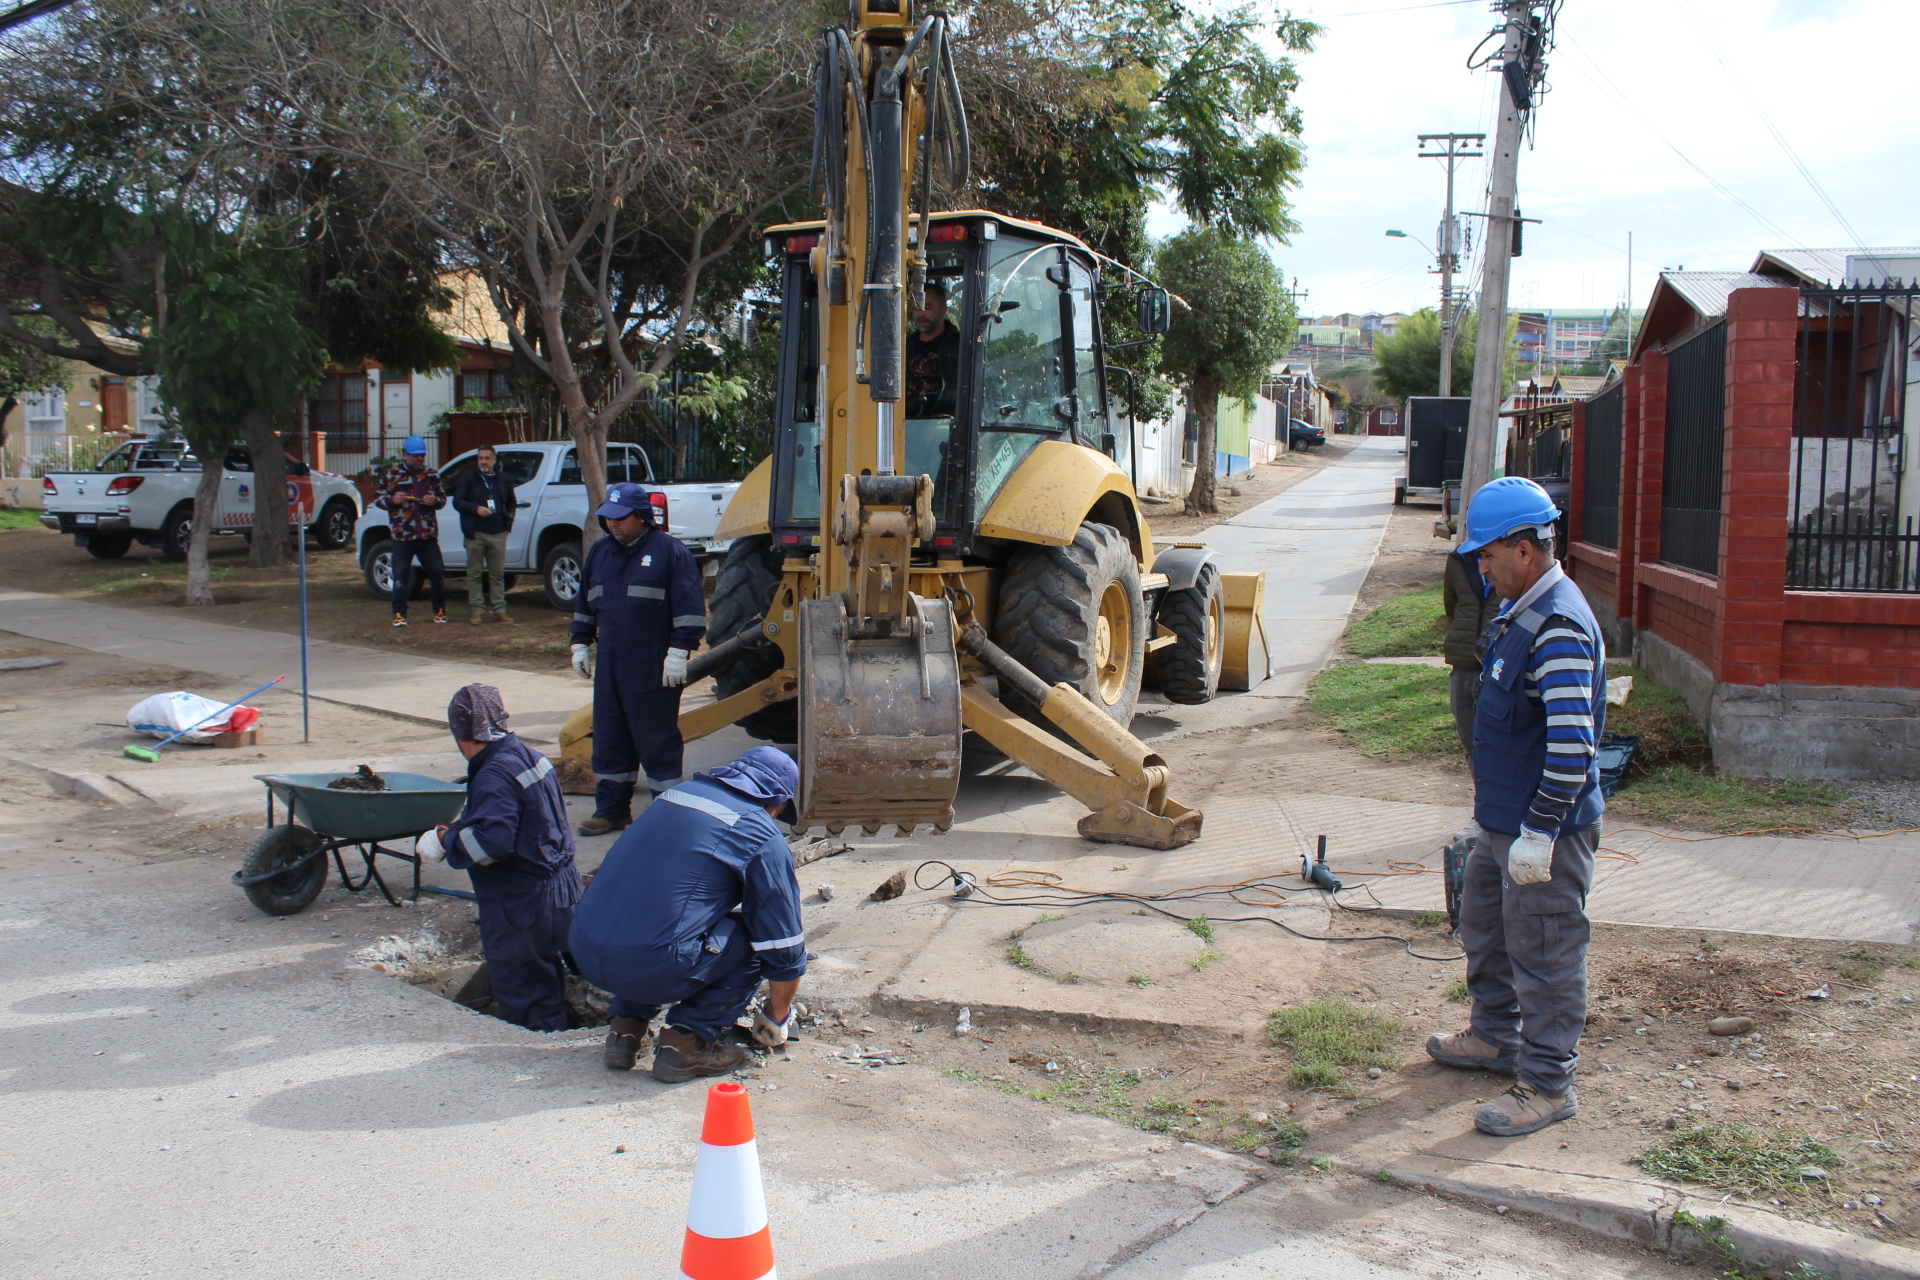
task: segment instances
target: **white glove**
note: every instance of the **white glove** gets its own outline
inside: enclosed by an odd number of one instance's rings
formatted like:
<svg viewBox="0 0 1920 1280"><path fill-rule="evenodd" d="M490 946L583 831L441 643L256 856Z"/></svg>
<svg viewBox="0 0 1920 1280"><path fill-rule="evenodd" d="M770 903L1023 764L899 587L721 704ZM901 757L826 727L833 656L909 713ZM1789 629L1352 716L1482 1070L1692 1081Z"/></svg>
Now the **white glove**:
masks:
<svg viewBox="0 0 1920 1280"><path fill-rule="evenodd" d="M571 664L573 669L581 679L591 679L591 674L589 666L589 646L581 643L576 643L571 646Z"/></svg>
<svg viewBox="0 0 1920 1280"><path fill-rule="evenodd" d="M446 851L440 839L440 827L423 833L416 839L414 853L425 862L438 863L445 861Z"/></svg>
<svg viewBox="0 0 1920 1280"><path fill-rule="evenodd" d="M1477 820L1469 820L1469 822L1455 833L1450 843L1462 843L1471 840L1482 846L1487 843L1486 833Z"/></svg>
<svg viewBox="0 0 1920 1280"><path fill-rule="evenodd" d="M763 1007L755 1007L750 1033L757 1042L770 1048L784 1045L797 1027L797 1008L791 1008L785 1022L775 1023L765 1011Z"/></svg>
<svg viewBox="0 0 1920 1280"><path fill-rule="evenodd" d="M676 648L669 648L662 669L662 684L668 687L678 687L686 684L688 664L690 654L688 650Z"/></svg>
<svg viewBox="0 0 1920 1280"><path fill-rule="evenodd" d="M1524 885L1549 882L1552 877L1553 838L1548 834L1534 831L1523 826L1521 834L1511 846L1508 857L1508 874L1515 884Z"/></svg>

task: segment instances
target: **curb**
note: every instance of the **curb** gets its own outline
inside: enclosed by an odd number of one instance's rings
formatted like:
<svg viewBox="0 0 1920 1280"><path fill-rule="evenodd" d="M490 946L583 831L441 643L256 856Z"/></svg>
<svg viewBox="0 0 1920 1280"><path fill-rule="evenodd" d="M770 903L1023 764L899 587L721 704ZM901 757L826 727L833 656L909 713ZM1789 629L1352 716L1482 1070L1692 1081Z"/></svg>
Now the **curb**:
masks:
<svg viewBox="0 0 1920 1280"><path fill-rule="evenodd" d="M87 772L68 773L16 756L7 756L8 762L28 769L42 776L56 793L75 798L85 799L125 808L152 803L151 798L102 774Z"/></svg>
<svg viewBox="0 0 1920 1280"><path fill-rule="evenodd" d="M1687 1209L1703 1222L1717 1216L1726 1222L1724 1230L1742 1260L1783 1272L1805 1262L1829 1280L1920 1280L1920 1252L1871 1240L1846 1232L1787 1220L1759 1210L1688 1195L1680 1189L1654 1181L1630 1181L1416 1155L1387 1164L1384 1171L1405 1185L1490 1205L1506 1205L1597 1234L1677 1254L1702 1254L1706 1244L1693 1230L1673 1226L1674 1213Z"/></svg>

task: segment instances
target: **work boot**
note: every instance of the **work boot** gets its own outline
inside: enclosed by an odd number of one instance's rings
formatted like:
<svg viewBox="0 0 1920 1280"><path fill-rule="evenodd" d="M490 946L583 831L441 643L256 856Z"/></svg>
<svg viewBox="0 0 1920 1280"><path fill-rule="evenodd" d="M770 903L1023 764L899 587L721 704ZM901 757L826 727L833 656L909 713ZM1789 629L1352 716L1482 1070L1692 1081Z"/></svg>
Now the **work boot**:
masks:
<svg viewBox="0 0 1920 1280"><path fill-rule="evenodd" d="M511 622L511 618L504 608L494 613L493 618L496 623L505 624Z"/></svg>
<svg viewBox="0 0 1920 1280"><path fill-rule="evenodd" d="M1570 1118L1577 1114L1577 1100L1571 1087L1563 1096L1548 1095L1517 1079L1507 1092L1493 1102L1479 1108L1475 1116L1475 1126L1479 1131L1496 1136L1517 1136L1533 1133L1553 1123Z"/></svg>
<svg viewBox="0 0 1920 1280"><path fill-rule="evenodd" d="M472 612L469 618L469 625L481 625L485 620L486 615L481 612Z"/></svg>
<svg viewBox="0 0 1920 1280"><path fill-rule="evenodd" d="M631 1071L636 1065L638 1056L652 1037L650 1031L639 1034L622 1034L610 1028L603 1049L603 1062L610 1069L618 1071Z"/></svg>
<svg viewBox="0 0 1920 1280"><path fill-rule="evenodd" d="M663 1083L681 1083L698 1077L730 1074L748 1063L752 1054L743 1046L722 1041L708 1042L679 1027L669 1026L660 1033L651 1071L652 1078Z"/></svg>
<svg viewBox="0 0 1920 1280"><path fill-rule="evenodd" d="M598 836L622 829L630 825L631 818L612 819L596 816L583 821L576 829L578 835L586 837Z"/></svg>
<svg viewBox="0 0 1920 1280"><path fill-rule="evenodd" d="M1427 1051L1433 1059L1447 1065L1469 1069L1482 1069L1504 1074L1517 1074L1517 1054L1502 1053L1467 1030L1447 1035L1433 1034L1427 1041Z"/></svg>

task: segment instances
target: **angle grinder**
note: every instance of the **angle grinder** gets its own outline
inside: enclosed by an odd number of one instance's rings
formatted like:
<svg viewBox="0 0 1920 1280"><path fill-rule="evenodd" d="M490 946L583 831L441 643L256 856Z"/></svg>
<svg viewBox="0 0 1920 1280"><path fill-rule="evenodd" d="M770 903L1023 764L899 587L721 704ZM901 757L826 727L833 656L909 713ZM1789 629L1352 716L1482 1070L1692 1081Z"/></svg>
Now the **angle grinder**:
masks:
<svg viewBox="0 0 1920 1280"><path fill-rule="evenodd" d="M1464 893L1465 871L1468 856L1477 844L1477 839L1471 836L1449 842L1442 850L1446 909L1451 933L1457 933L1460 923L1461 906Z"/></svg>
<svg viewBox="0 0 1920 1280"><path fill-rule="evenodd" d="M1301 877L1309 884L1337 894L1344 888L1342 882L1334 876L1326 861L1327 847L1327 835L1321 834L1317 841L1317 858L1309 859L1303 852Z"/></svg>

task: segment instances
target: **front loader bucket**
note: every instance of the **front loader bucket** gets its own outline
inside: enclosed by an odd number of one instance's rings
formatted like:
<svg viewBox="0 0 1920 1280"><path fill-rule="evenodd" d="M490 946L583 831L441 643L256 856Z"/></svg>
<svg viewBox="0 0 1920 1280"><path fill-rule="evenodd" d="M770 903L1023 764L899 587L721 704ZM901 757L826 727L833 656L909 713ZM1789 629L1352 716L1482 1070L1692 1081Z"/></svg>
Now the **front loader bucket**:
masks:
<svg viewBox="0 0 1920 1280"><path fill-rule="evenodd" d="M1271 676L1271 661L1262 617L1264 606L1264 572L1225 572L1220 575L1225 616L1224 648L1219 688L1223 691L1245 692Z"/></svg>
<svg viewBox="0 0 1920 1280"><path fill-rule="evenodd" d="M800 698L801 827L824 826L834 834L854 825L873 835L889 823L908 833L920 822L950 828L961 763L960 679L949 603L910 595L903 636L848 640L844 598L837 594L800 603L798 620L802 656Z"/></svg>

